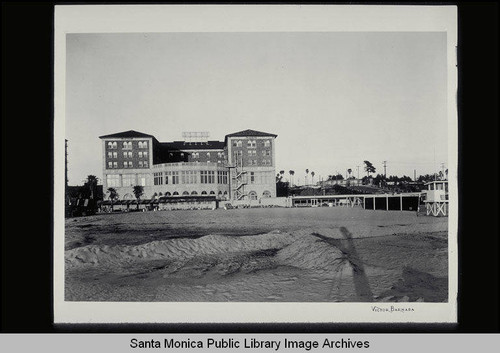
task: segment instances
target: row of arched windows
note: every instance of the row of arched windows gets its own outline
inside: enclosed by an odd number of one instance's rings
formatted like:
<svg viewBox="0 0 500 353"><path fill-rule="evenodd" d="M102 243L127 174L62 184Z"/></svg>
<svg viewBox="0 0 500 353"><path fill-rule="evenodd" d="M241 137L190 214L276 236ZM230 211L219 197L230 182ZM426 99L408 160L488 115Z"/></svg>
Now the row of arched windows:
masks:
<svg viewBox="0 0 500 353"><path fill-rule="evenodd" d="M252 148L253 148L257 147L257 143L256 140L247 140L247 147ZM239 140L234 140L233 143L233 147L242 147L243 145L243 141ZM271 145L271 141L269 140L264 140L263 143L264 147L270 147Z"/></svg>
<svg viewBox="0 0 500 353"><path fill-rule="evenodd" d="M254 191L250 191L248 194L249 199L252 200L257 200L258 198L258 194ZM266 190L266 191L263 192L262 197L265 198L272 197L271 192Z"/></svg>
<svg viewBox="0 0 500 353"><path fill-rule="evenodd" d="M108 149L117 149L117 142L115 141L108 141L107 145ZM132 149L132 142L128 141L126 141L122 143L122 148L125 149ZM138 143L138 147L141 148L147 148L148 146L148 142L146 141L139 141Z"/></svg>
<svg viewBox="0 0 500 353"><path fill-rule="evenodd" d="M165 196L180 196L178 195L186 196L190 196L188 195L194 196L199 195L199 193L197 191L193 191L191 192L185 191L180 194L176 191L172 192L174 193L168 192L166 192L162 195ZM208 192L206 191L202 191L200 194L203 195L215 195L217 194L213 191ZM218 194L220 196L225 196L229 193L227 191L221 192L223 191L219 191Z"/></svg>

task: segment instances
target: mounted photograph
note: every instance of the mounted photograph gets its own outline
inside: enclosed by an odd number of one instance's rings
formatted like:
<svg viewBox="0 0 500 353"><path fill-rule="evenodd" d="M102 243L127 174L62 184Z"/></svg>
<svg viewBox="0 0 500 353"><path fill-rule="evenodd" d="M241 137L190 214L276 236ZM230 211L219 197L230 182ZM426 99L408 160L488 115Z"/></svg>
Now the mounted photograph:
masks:
<svg viewBox="0 0 500 353"><path fill-rule="evenodd" d="M56 6L55 61L55 129L54 308L57 322L455 322L457 287L457 212L456 11L454 7L360 6L307 6L78 6Z"/></svg>

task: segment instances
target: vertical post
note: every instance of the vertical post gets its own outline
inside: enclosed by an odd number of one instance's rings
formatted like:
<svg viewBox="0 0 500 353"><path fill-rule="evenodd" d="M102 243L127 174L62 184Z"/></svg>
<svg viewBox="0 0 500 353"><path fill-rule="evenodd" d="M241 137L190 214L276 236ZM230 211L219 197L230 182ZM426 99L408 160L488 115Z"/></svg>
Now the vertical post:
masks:
<svg viewBox="0 0 500 353"><path fill-rule="evenodd" d="M400 211L403 211L403 205L402 204L403 200L403 196L401 194L400 196Z"/></svg>
<svg viewBox="0 0 500 353"><path fill-rule="evenodd" d="M373 198L373 210L375 210L376 209L375 204L375 195Z"/></svg>
<svg viewBox="0 0 500 353"><path fill-rule="evenodd" d="M389 198L387 194L386 196L386 211L390 210L389 209L389 201L388 203Z"/></svg>

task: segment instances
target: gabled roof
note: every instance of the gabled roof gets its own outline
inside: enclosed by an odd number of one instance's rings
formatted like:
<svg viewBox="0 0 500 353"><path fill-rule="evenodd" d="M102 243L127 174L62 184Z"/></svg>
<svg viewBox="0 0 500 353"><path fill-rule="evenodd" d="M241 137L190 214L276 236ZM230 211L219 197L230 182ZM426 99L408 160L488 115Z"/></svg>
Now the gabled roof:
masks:
<svg viewBox="0 0 500 353"><path fill-rule="evenodd" d="M249 137L258 136L268 136L277 137L277 135L259 131L248 129L246 130L245 130L230 134L226 135L226 139L228 137L246 137L251 136Z"/></svg>
<svg viewBox="0 0 500 353"><path fill-rule="evenodd" d="M175 141L173 142L162 142L160 147L170 150L220 150L224 149L224 142L218 141L196 142Z"/></svg>
<svg viewBox="0 0 500 353"><path fill-rule="evenodd" d="M127 131L121 132L113 134L105 135L98 137L101 138L124 138L143 137L148 137L155 138L154 136L136 131L134 130L129 130Z"/></svg>

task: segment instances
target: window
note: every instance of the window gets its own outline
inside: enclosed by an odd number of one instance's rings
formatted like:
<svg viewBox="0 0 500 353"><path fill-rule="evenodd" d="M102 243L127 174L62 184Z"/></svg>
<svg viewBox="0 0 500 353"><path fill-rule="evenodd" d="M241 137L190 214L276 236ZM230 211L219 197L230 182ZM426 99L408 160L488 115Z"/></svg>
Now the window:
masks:
<svg viewBox="0 0 500 353"><path fill-rule="evenodd" d="M183 152L179 154L181 155L179 156L184 157L184 153Z"/></svg>
<svg viewBox="0 0 500 353"><path fill-rule="evenodd" d="M250 148L256 148L256 141L254 140L248 140L247 143L247 147Z"/></svg>
<svg viewBox="0 0 500 353"><path fill-rule="evenodd" d="M146 158L148 157L148 152L146 151L143 152L143 157Z"/></svg>
<svg viewBox="0 0 500 353"><path fill-rule="evenodd" d="M171 193L167 191L166 193L165 191L165 196L171 196Z"/></svg>
<svg viewBox="0 0 500 353"><path fill-rule="evenodd" d="M207 195L207 192L206 191L202 191L201 194L202 195Z"/></svg>
<svg viewBox="0 0 500 353"><path fill-rule="evenodd" d="M171 172L169 171L167 172L165 172L165 184L169 184L169 176L171 176Z"/></svg>
<svg viewBox="0 0 500 353"><path fill-rule="evenodd" d="M222 152L218 152L217 155L218 158L223 158L224 157L224 153Z"/></svg>
<svg viewBox="0 0 500 353"><path fill-rule="evenodd" d="M107 187L120 187L120 176L118 175L107 175L106 177Z"/></svg>
<svg viewBox="0 0 500 353"><path fill-rule="evenodd" d="M143 161L144 168L149 168L149 165L148 161Z"/></svg>
<svg viewBox="0 0 500 353"><path fill-rule="evenodd" d="M109 169L113 168L113 162L108 162L108 169Z"/></svg>
<svg viewBox="0 0 500 353"><path fill-rule="evenodd" d="M270 147L271 143L270 140L265 140L264 143L264 147Z"/></svg>
<svg viewBox="0 0 500 353"><path fill-rule="evenodd" d="M123 157L126 158L127 158L128 155L127 152L123 152Z"/></svg>
<svg viewBox="0 0 500 353"><path fill-rule="evenodd" d="M191 195L197 195L199 194L195 191L193 191L192 190Z"/></svg>
<svg viewBox="0 0 500 353"><path fill-rule="evenodd" d="M208 183L215 183L215 171L201 171L201 183L207 184Z"/></svg>
<svg viewBox="0 0 500 353"><path fill-rule="evenodd" d="M139 141L138 143L138 147L141 148L147 148L147 141Z"/></svg>
<svg viewBox="0 0 500 353"><path fill-rule="evenodd" d="M107 143L108 150L109 149L116 149L117 147L117 142L111 142L111 141Z"/></svg>
<svg viewBox="0 0 500 353"><path fill-rule="evenodd" d="M132 152L128 152L128 158L132 158L133 155Z"/></svg>
<svg viewBox="0 0 500 353"><path fill-rule="evenodd" d="M195 159L199 158L199 152L193 152L192 154L192 158L197 158Z"/></svg>
<svg viewBox="0 0 500 353"><path fill-rule="evenodd" d="M233 141L233 147L242 147L242 141L238 140L234 140L236 141Z"/></svg>
<svg viewBox="0 0 500 353"><path fill-rule="evenodd" d="M158 172L153 174L154 176L154 185L162 185L163 183L163 172Z"/></svg>
<svg viewBox="0 0 500 353"><path fill-rule="evenodd" d="M264 198L268 198L272 196L271 195L270 191L267 191L267 190L263 192L263 196Z"/></svg>
<svg viewBox="0 0 500 353"><path fill-rule="evenodd" d="M136 185L136 175L134 174L124 174L123 173L122 178L123 187L133 186Z"/></svg>
<svg viewBox="0 0 500 353"><path fill-rule="evenodd" d="M173 196L178 196L179 195L177 191L175 191L174 193L173 191Z"/></svg>
<svg viewBox="0 0 500 353"><path fill-rule="evenodd" d="M141 158L143 157L143 152L139 151L138 153L138 157Z"/></svg>
<svg viewBox="0 0 500 353"><path fill-rule="evenodd" d="M133 168L133 162L131 161L128 162L128 167L131 168Z"/></svg>
<svg viewBox="0 0 500 353"><path fill-rule="evenodd" d="M123 142L123 149L132 149L132 142Z"/></svg>
<svg viewBox="0 0 500 353"><path fill-rule="evenodd" d="M113 162L113 168L118 168L118 162Z"/></svg>
<svg viewBox="0 0 500 353"><path fill-rule="evenodd" d="M147 174L138 174L138 184L142 186L147 186Z"/></svg>
<svg viewBox="0 0 500 353"><path fill-rule="evenodd" d="M179 184L179 172L175 171L173 172L172 173L172 184Z"/></svg>
<svg viewBox="0 0 500 353"><path fill-rule="evenodd" d="M184 195L189 195L189 192L187 191L185 191L181 194Z"/></svg>
<svg viewBox="0 0 500 353"><path fill-rule="evenodd" d="M215 192L214 191L210 191L209 195L210 194L211 195L215 195Z"/></svg>
<svg viewBox="0 0 500 353"><path fill-rule="evenodd" d="M112 158L113 155L112 152L108 152L108 158Z"/></svg>
<svg viewBox="0 0 500 353"><path fill-rule="evenodd" d="M139 161L138 164L139 168L142 168L143 166L143 161Z"/></svg>
<svg viewBox="0 0 500 353"><path fill-rule="evenodd" d="M113 152L113 158L117 158L118 153L117 152Z"/></svg>
<svg viewBox="0 0 500 353"><path fill-rule="evenodd" d="M250 182L251 184L255 183L255 174L254 172L250 172Z"/></svg>
<svg viewBox="0 0 500 353"><path fill-rule="evenodd" d="M193 184L197 183L196 176L196 171L182 171L181 174L181 183L184 184Z"/></svg>
<svg viewBox="0 0 500 353"><path fill-rule="evenodd" d="M210 152L207 152L206 155L209 160L210 157Z"/></svg>
<svg viewBox="0 0 500 353"><path fill-rule="evenodd" d="M257 200L257 193L254 191L250 191L252 192L249 192L248 197L249 195L250 200Z"/></svg>
<svg viewBox="0 0 500 353"><path fill-rule="evenodd" d="M217 183L220 184L227 184L228 182L228 172L226 171L218 171L217 174Z"/></svg>
<svg viewBox="0 0 500 353"><path fill-rule="evenodd" d="M257 152L256 150L248 150L248 155L251 156L256 156Z"/></svg>
<svg viewBox="0 0 500 353"><path fill-rule="evenodd" d="M263 150L262 153L263 156L271 156L271 151L269 150Z"/></svg>
<svg viewBox="0 0 500 353"><path fill-rule="evenodd" d="M123 163L123 167L126 168L128 167L128 162L124 161Z"/></svg>

